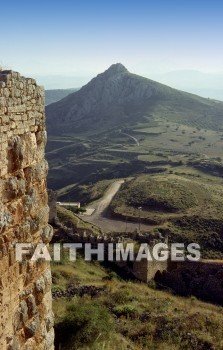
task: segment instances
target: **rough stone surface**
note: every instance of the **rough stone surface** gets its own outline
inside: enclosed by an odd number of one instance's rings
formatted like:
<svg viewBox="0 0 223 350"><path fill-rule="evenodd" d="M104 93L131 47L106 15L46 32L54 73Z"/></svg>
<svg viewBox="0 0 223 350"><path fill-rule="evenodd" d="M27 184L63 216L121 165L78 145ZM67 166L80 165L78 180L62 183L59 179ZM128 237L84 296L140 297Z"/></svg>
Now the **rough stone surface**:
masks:
<svg viewBox="0 0 223 350"><path fill-rule="evenodd" d="M16 261L15 252L15 244L20 243L48 243L52 236L52 229L48 225L49 212L46 179L48 168L44 155L46 139L44 101L44 90L36 84L35 80L21 77L19 73L11 71L0 71L0 350L7 350L53 350L53 322L51 288L51 276L49 264L45 262L32 262L28 259L20 263Z"/></svg>

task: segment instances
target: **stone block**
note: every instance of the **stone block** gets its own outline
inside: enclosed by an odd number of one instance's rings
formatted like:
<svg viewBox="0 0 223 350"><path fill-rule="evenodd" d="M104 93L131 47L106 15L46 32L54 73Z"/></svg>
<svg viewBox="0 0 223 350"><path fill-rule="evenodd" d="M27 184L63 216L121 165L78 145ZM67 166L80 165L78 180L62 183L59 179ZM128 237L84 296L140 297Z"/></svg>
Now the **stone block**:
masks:
<svg viewBox="0 0 223 350"><path fill-rule="evenodd" d="M48 168L44 156L44 150L46 139L43 89L37 86L33 79L27 79L12 71L0 71L0 199L0 323L0 350L53 350L53 339L54 341L51 287L51 276L49 264L45 262L31 263L27 258L20 263L15 260L15 244L29 242L33 245L42 241L48 243L52 236L52 228L47 225L49 213L47 202L46 178Z"/></svg>

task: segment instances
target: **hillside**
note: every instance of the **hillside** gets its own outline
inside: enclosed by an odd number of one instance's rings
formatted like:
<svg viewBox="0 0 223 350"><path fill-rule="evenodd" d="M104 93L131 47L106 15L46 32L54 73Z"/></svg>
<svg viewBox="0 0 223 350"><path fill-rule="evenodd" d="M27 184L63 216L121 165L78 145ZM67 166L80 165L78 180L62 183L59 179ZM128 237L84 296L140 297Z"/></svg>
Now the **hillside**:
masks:
<svg viewBox="0 0 223 350"><path fill-rule="evenodd" d="M91 133L97 133L100 131L108 131L109 128L126 128L135 126L140 122L145 123L152 119L158 113L160 118L164 118L170 121L175 121L181 124L186 124L194 118L199 122L208 122L209 128L215 129L223 126L223 103L221 103L206 99L171 88L156 82L131 73L121 64L114 64L107 70L92 80L78 91L51 105L46 108L48 131L50 135L63 133L74 134L91 130Z"/></svg>
<svg viewBox="0 0 223 350"><path fill-rule="evenodd" d="M168 282L172 289L160 290L154 281L149 281L147 285L132 279L121 269L105 262L101 264L97 261L88 262L84 260L83 256L79 251L76 261L70 261L68 257L68 251L63 251L62 262L52 262L53 300L53 307L55 315L55 350L66 350L75 349L92 350L105 349L109 350L166 349L172 350L183 349L205 350L212 349L222 349L222 338L223 334L222 323L222 290L220 280L215 281L212 267L209 281L204 281L198 271L191 273L195 281L190 281L190 288L195 287L195 291L200 291L197 287L199 283L203 292L203 299L208 300L206 292L207 288L213 290L211 297L212 303L217 294L221 301L220 305L213 305L197 300L193 293L183 293L183 288L189 287L188 282L188 271L182 271L182 276L177 274L178 269ZM61 225L57 227L54 238L55 242L68 241L63 231L64 227L70 227L71 222L76 225L77 216L58 206L58 215ZM188 297L179 297L170 291L177 289L177 293ZM222 271L218 270L218 276L221 280ZM160 272L157 277L161 277Z"/></svg>
<svg viewBox="0 0 223 350"><path fill-rule="evenodd" d="M62 99L68 95L78 90L79 89L74 88L72 89L59 89L45 90L45 104L46 106L50 104L54 103Z"/></svg>
<svg viewBox="0 0 223 350"><path fill-rule="evenodd" d="M48 187L58 191L58 199L64 201L81 201L82 204L86 204L100 196L106 182L120 178L137 177L143 174L168 174L182 172L199 179L210 175L210 181L217 185L223 182L217 178L223 176L222 150L223 131L223 103L203 98L177 90L131 73L122 64L114 64L106 71L95 78L79 90L46 108L47 117L48 139L46 154L50 167L48 179ZM179 184L179 193L185 191L182 180ZM189 200L194 201L193 194Z"/></svg>
<svg viewBox="0 0 223 350"><path fill-rule="evenodd" d="M217 181L213 178L197 177L192 173L179 172L174 173L170 173L151 175L142 175L123 184L120 190L114 198L111 204L111 210L114 216L125 220L139 222L139 215L141 223L152 223L157 225L153 231L158 231L168 236L170 240L177 242L186 242L195 241L200 244L203 258L211 257L216 258L223 257L223 216L221 208L223 204L223 199L222 180ZM141 209L139 214L139 207Z"/></svg>
<svg viewBox="0 0 223 350"><path fill-rule="evenodd" d="M73 349L92 350L104 349L108 350L147 349L162 350L185 350L192 349L197 350L222 349L223 344L222 340L223 336L222 323L223 319L221 307L202 302L193 297L184 298L175 296L163 291L155 290L142 283L122 280L116 273L96 262L88 263L79 255L76 262L68 262L65 256L63 262L52 264L53 290L54 294L58 291L75 290L77 294L66 298L54 298L53 307L55 315L55 350L69 350ZM155 284L151 283L151 287L155 288ZM93 291L97 292L91 296Z"/></svg>

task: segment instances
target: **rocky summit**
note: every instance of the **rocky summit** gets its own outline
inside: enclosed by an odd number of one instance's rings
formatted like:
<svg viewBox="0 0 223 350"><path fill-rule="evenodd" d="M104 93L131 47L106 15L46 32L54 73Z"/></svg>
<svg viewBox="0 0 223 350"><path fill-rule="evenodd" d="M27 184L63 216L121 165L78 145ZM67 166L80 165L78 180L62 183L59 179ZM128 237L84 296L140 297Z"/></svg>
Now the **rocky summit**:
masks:
<svg viewBox="0 0 223 350"><path fill-rule="evenodd" d="M171 88L151 80L131 73L122 65L122 64L118 63L113 65L103 73L92 79L88 84L84 86L78 91L71 94L59 101L48 106L46 110L48 131L50 135L54 134L69 133L77 134L86 130L89 132L89 125L92 132L106 131L112 128L128 127L138 123L142 123L158 113L160 118L167 118L171 121L172 116L170 112L173 108L175 115L177 112L179 124L186 123L196 115L196 119L208 119L211 128L216 129L220 122L222 125L222 103L207 99Z"/></svg>

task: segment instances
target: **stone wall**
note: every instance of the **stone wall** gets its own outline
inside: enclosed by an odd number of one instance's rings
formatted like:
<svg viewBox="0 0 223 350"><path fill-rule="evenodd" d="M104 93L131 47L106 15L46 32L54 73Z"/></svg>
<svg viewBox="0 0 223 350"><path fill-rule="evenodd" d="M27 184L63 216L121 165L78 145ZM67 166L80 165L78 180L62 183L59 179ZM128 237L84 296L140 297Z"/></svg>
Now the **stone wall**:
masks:
<svg viewBox="0 0 223 350"><path fill-rule="evenodd" d="M145 243L153 245L157 243L154 239L149 236L144 235L140 236L137 234L133 237L132 233L131 236L121 234L119 235L106 235L99 231L97 236L92 229L86 228L80 228L70 222L65 223L70 227L58 222L60 221L58 219L56 227L60 230L57 230L57 234L53 237L59 242L62 238L68 239L68 241L76 243L91 243L92 245L100 243L105 243L105 253L108 243L123 243L132 242L133 238L134 238L136 242L141 243ZM157 272L158 271L162 272L168 269L169 261L158 262L160 261L147 261L147 259L142 259L141 261L125 262L124 261L118 262L114 262L120 267L126 270L127 273L130 273L139 280L146 283L154 278ZM82 221L81 219L78 220Z"/></svg>
<svg viewBox="0 0 223 350"><path fill-rule="evenodd" d="M15 72L9 71L0 71L0 214L0 350L52 350L54 337L53 326L53 317L51 305L51 274L49 264L45 262L34 263L27 259L21 263L17 262L15 258L15 243L29 242L33 244L41 242L49 242L52 235L52 229L48 224L48 218L49 212L46 186L47 164L44 158L44 151L46 140L44 102L44 93L42 88L38 87L33 79L26 79Z"/></svg>
<svg viewBox="0 0 223 350"><path fill-rule="evenodd" d="M186 296L193 295L202 300L215 303L216 304L223 305L223 261L215 260L203 260L192 262L188 261L182 262L170 262L167 271L160 271L156 273L155 277L155 281L164 286L172 290L176 293L180 295Z"/></svg>
<svg viewBox="0 0 223 350"><path fill-rule="evenodd" d="M146 283L154 278L157 272L158 271L162 272L167 270L168 268L168 261L158 262L160 261L148 261L145 259L143 259L139 262L134 262L133 267L133 273L135 276L137 278L142 281Z"/></svg>

